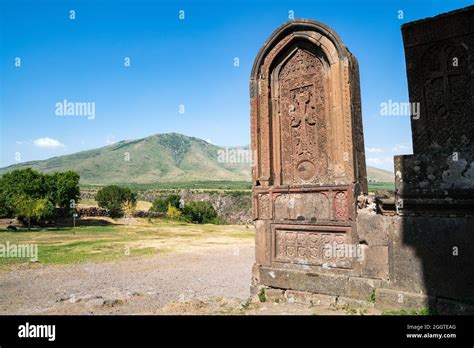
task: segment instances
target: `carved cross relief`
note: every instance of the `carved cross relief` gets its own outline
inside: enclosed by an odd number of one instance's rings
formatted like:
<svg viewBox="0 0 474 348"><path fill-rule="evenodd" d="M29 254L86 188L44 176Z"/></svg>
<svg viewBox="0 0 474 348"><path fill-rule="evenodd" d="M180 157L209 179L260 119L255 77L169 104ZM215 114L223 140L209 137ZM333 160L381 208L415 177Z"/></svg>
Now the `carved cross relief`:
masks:
<svg viewBox="0 0 474 348"><path fill-rule="evenodd" d="M280 85L281 135L281 142L288 145L282 147L282 176L284 184L298 184L315 182L327 173L326 128L325 101L325 75L323 63L314 55L302 49L298 49L290 59L284 65L279 76Z"/></svg>

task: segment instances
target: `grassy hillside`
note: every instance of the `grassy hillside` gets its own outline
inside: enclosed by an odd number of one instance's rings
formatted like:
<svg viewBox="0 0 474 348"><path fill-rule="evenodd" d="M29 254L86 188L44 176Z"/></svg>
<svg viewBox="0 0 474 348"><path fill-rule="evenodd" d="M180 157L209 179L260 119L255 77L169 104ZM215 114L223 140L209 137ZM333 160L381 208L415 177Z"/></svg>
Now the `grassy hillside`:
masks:
<svg viewBox="0 0 474 348"><path fill-rule="evenodd" d="M151 188L155 187L168 188L196 188L200 187L219 188L249 188L250 178L250 161L242 161L243 157L231 157L239 151L242 155L242 150L247 151L249 147L241 147L227 148L227 161L222 161L222 154L226 149L209 143L203 140L174 133L155 135L132 141L121 141L112 145L68 155L50 158L46 160L25 162L0 169L0 174L13 169L29 167L42 172L50 172L72 170L79 172L82 186L100 186L108 184L122 184L140 188ZM393 182L393 173L368 166L368 179L377 182Z"/></svg>
<svg viewBox="0 0 474 348"><path fill-rule="evenodd" d="M367 177L369 181L376 182L394 182L394 175L393 173L386 170L368 166L367 169Z"/></svg>
<svg viewBox="0 0 474 348"><path fill-rule="evenodd" d="M235 164L219 163L218 158L218 151L223 149L203 140L174 133L156 135L133 141L123 141L104 147L40 161L34 161L26 162L0 169L0 174L11 169L30 167L43 172L50 172L68 170L75 170L81 174L81 185L88 185L121 184L125 183L134 184L145 184L175 182L218 181L250 181L249 164Z"/></svg>

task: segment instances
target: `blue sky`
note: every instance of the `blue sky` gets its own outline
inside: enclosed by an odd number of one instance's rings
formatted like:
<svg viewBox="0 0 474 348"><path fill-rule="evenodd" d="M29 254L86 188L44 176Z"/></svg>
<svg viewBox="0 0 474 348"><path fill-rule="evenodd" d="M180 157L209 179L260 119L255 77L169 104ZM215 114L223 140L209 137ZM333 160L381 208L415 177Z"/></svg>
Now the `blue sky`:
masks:
<svg viewBox="0 0 474 348"><path fill-rule="evenodd" d="M405 103L408 99L404 55L400 26L404 23L470 5L472 1L449 0L363 1L278 1L221 1L193 0L187 1L101 0L55 1L0 0L0 167L19 161L37 160L103 146L124 139L135 139L158 133L175 132L202 138L219 145L242 145L250 143L249 106L249 76L253 61L260 47L272 32L288 19L289 11L293 11L295 18L310 18L323 22L335 30L359 61L367 164L393 170L393 154L411 153L411 133L408 116L381 116L380 104L389 100ZM95 117L69 116L60 117L55 114L56 104L65 100L76 102L95 102ZM130 67L124 65L127 56L130 60ZM184 10L184 19L179 18L180 10ZM70 18L71 10L75 11L75 19ZM240 66L234 66L236 56Z"/></svg>

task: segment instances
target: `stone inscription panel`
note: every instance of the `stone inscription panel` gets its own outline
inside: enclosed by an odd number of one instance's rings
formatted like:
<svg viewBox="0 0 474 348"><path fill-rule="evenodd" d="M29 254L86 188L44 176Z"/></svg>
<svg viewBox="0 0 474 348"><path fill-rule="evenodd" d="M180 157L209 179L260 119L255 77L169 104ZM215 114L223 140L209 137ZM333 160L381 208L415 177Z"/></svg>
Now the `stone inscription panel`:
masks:
<svg viewBox="0 0 474 348"><path fill-rule="evenodd" d="M346 251L352 246L351 227L333 226L311 226L277 225L272 225L272 239L273 261L277 262L319 266L325 264L330 267L341 268L351 268L353 260Z"/></svg>

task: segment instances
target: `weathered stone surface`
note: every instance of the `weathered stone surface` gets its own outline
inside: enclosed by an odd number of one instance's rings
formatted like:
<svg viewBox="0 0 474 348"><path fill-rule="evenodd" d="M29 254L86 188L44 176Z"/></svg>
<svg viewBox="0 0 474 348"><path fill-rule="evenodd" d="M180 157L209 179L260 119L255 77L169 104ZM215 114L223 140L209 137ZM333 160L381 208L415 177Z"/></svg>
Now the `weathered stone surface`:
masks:
<svg viewBox="0 0 474 348"><path fill-rule="evenodd" d="M275 272L270 271L259 274L260 284L277 286L286 289L298 289L299 276L295 274L285 279L278 279L281 269L310 271L319 268L335 268L353 273L353 257L348 255L346 245L354 245L356 234L357 196L367 190L357 61L334 32L323 24L308 20L294 20L277 29L262 47L255 60L251 77L251 104L252 150L255 155L253 173L254 216L257 228L256 247L257 265L265 265L274 268Z"/></svg>
<svg viewBox="0 0 474 348"><path fill-rule="evenodd" d="M368 246L364 250L364 256L363 260L361 264L361 276L370 278L381 279L389 279L389 255L388 246L376 246Z"/></svg>
<svg viewBox="0 0 474 348"><path fill-rule="evenodd" d="M399 291L395 290L381 288L377 289L375 297L375 308L382 310L397 310L401 309L408 310L417 310L429 308L434 308L435 304L435 298L428 296L425 294L418 294L410 292Z"/></svg>
<svg viewBox="0 0 474 348"><path fill-rule="evenodd" d="M474 123L471 118L474 113L474 5L460 10L450 12L439 16L405 24L402 28L405 50L410 103L420 106L420 112L411 121L414 155L396 156L395 161L397 206L400 214L472 215L474 211Z"/></svg>
<svg viewBox="0 0 474 348"><path fill-rule="evenodd" d="M380 286L380 282L376 280L359 277L349 277L348 281L341 296L367 301L378 286Z"/></svg>
<svg viewBox="0 0 474 348"><path fill-rule="evenodd" d="M411 118L414 154L437 152L441 150L456 151L461 144L471 144L474 137L474 123L471 118L474 113L474 70L474 5L463 9L443 14L435 17L408 23L402 26L402 32L405 50L408 84L410 101L414 103L420 103L420 111L419 118Z"/></svg>
<svg viewBox="0 0 474 348"><path fill-rule="evenodd" d="M336 255L339 250L344 251L343 246L350 243L350 229L345 226L330 226L279 224L272 224L272 239L274 242L272 248L272 261L290 263L297 263L305 265L322 265L330 262L332 267L347 268L351 268L353 260L342 253L342 255Z"/></svg>
<svg viewBox="0 0 474 348"><path fill-rule="evenodd" d="M374 303L368 302L369 301L359 300L355 299L346 297L338 297L337 300L336 305L339 306L353 308L374 308Z"/></svg>
<svg viewBox="0 0 474 348"><path fill-rule="evenodd" d="M474 216L474 147L471 149L464 147L464 151L449 153L445 151L434 153L399 156L395 156L396 185L398 205L398 213L403 214L422 214L426 212L440 216Z"/></svg>
<svg viewBox="0 0 474 348"><path fill-rule="evenodd" d="M348 277L346 276L320 274L298 271L264 267L258 267L259 278L261 283L272 287L286 289L291 289L330 295L339 296L344 295L344 290L348 283Z"/></svg>
<svg viewBox="0 0 474 348"><path fill-rule="evenodd" d="M358 211L357 226L359 241L359 243L363 243L369 246L389 246L389 231L390 225L393 220L387 218L387 217L373 213L368 209L363 209Z"/></svg>
<svg viewBox="0 0 474 348"><path fill-rule="evenodd" d="M474 258L474 218L443 218L416 216L404 216L397 233L392 233L393 242L392 246L390 279L392 287L420 293L424 293L434 296L457 299L468 299L474 297Z"/></svg>
<svg viewBox="0 0 474 348"><path fill-rule="evenodd" d="M262 48L256 58L251 78L252 147L256 153L256 165L254 169L254 186L295 185L319 184L326 185L359 183L360 189L366 191L366 178L364 157L357 62L334 32L321 23L307 20L296 20L287 23L275 31Z"/></svg>
<svg viewBox="0 0 474 348"><path fill-rule="evenodd" d="M271 261L271 241L270 239L271 235L267 233L268 229L268 222L260 220L255 221L256 233L255 239L256 247L256 263L263 265L270 265Z"/></svg>
<svg viewBox="0 0 474 348"><path fill-rule="evenodd" d="M275 214L274 219L280 221L306 221L315 222L319 220L330 220L330 203L328 197L323 193L316 193L312 194L304 193L281 193L283 194L276 195L274 203Z"/></svg>
<svg viewBox="0 0 474 348"><path fill-rule="evenodd" d="M265 288L265 296L267 300L272 301L277 301L284 300L285 298L285 291L281 289Z"/></svg>
<svg viewBox="0 0 474 348"><path fill-rule="evenodd" d="M330 306L335 304L337 300L336 296L325 295L319 294L312 294L310 301L310 305L317 306Z"/></svg>
<svg viewBox="0 0 474 348"><path fill-rule="evenodd" d="M381 286L381 282L377 280L357 277L350 277L342 275L306 272L302 271L287 270L260 266L255 270L258 274L258 278L261 283L274 288L287 289L334 296L340 296L367 301L375 289Z"/></svg>

